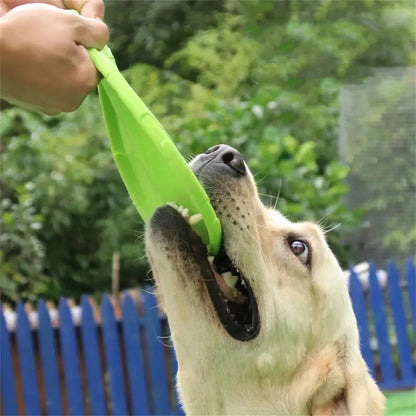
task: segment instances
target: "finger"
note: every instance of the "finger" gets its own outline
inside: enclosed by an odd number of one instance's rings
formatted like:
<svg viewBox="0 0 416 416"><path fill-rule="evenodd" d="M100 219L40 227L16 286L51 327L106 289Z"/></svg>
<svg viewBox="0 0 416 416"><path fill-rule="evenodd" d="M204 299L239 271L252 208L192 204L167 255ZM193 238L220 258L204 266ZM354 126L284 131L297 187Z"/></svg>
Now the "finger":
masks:
<svg viewBox="0 0 416 416"><path fill-rule="evenodd" d="M82 16L89 18L98 18L102 20L104 16L104 2L101 0L63 0L65 7L69 9L74 9L78 11Z"/></svg>
<svg viewBox="0 0 416 416"><path fill-rule="evenodd" d="M98 18L102 20L104 17L104 10L105 12L104 2L101 0L88 0L84 5L80 13L81 13L82 16L92 18Z"/></svg>
<svg viewBox="0 0 416 416"><path fill-rule="evenodd" d="M90 58L86 49L81 45L77 45L79 57L79 61L77 73L77 85L79 86L78 93L84 96L88 94L95 89L99 81L99 74L95 66L92 62Z"/></svg>
<svg viewBox="0 0 416 416"><path fill-rule="evenodd" d="M87 48L93 47L98 49L102 49L105 46L109 39L109 32L108 28L101 20L95 19L86 18L78 15L78 25L75 31L75 42L82 45Z"/></svg>

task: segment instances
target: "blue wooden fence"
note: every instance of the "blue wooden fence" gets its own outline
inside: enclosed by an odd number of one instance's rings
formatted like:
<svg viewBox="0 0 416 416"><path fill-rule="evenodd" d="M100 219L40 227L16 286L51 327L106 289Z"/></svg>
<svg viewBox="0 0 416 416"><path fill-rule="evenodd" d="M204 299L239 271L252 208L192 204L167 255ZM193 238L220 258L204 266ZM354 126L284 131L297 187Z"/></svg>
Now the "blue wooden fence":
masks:
<svg viewBox="0 0 416 416"><path fill-rule="evenodd" d="M101 303L101 320L97 323L90 301L84 296L81 300L81 322L75 326L66 299L62 298L59 304L59 328L53 326L44 301L39 301L37 309L38 324L35 329L30 326L28 316L22 304L18 302L16 327L14 331L7 330L4 315L0 315L0 349L1 353L0 368L1 407L3 415L27 414L70 415L143 414L181 415L174 391L174 377L177 367L173 349L166 345L168 332L166 319L160 315L154 295L147 291L142 291L140 304L125 294L121 306L121 318L117 318L109 296L104 296ZM415 265L409 260L402 280L393 262L389 264L386 288L380 285L374 264L370 268L368 289L363 287L353 271L350 277L350 293L360 332L362 352L372 374L382 389L410 388L416 385L414 336L416 328L415 279Z"/></svg>
<svg viewBox="0 0 416 416"><path fill-rule="evenodd" d="M386 287L382 287L377 276L375 264L370 264L368 292L364 290L355 273L352 271L350 279L350 294L360 333L362 354L369 367L371 373L383 390L391 390L405 388L410 388L416 386L415 354L416 308L415 280L416 276L414 262L408 260L404 276L401 280L394 262L389 262Z"/></svg>
<svg viewBox="0 0 416 416"><path fill-rule="evenodd" d="M59 304L59 328L53 326L44 301L39 301L37 309L38 323L36 330L30 327L28 316L21 302L16 305L17 322L15 331L8 331L3 313L0 317L1 333L0 343L1 355L0 369L1 381L1 394L0 399L3 415L25 414L30 415L46 414L51 415L104 415L108 414L121 415L133 414L138 415L158 414L169 415L182 415L177 403L174 388L174 375L176 371L176 362L173 349L167 345L168 328L166 319L159 314L155 296L146 291L141 293L141 307L127 294L122 301L122 319L116 319L115 310L109 296L104 296L101 303L101 322L97 323L94 318L93 309L87 297L81 299L81 321L79 326L74 325L70 309L64 297Z"/></svg>

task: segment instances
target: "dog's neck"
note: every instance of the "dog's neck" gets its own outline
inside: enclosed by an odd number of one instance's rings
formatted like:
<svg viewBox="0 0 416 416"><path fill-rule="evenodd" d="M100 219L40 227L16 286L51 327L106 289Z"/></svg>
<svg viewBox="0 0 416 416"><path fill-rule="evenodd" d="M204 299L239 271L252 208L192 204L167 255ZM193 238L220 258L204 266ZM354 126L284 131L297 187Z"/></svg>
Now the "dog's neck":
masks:
<svg viewBox="0 0 416 416"><path fill-rule="evenodd" d="M324 350L301 357L296 367L289 369L284 361L284 355L264 350L250 353L236 349L223 348L213 345L191 350L182 346L179 340L175 340L178 363L178 387L179 395L187 415L220 415L289 414L287 409L291 409L291 414L305 414L311 411L304 406L311 402L312 397L328 382L328 368L337 368L336 357L333 350ZM340 378L333 386L334 395L341 387L342 381ZM302 391L297 388L297 384L303 386ZM308 368L308 374L305 379L305 368ZM298 380L302 375L302 383ZM223 354L228 351L228 355Z"/></svg>

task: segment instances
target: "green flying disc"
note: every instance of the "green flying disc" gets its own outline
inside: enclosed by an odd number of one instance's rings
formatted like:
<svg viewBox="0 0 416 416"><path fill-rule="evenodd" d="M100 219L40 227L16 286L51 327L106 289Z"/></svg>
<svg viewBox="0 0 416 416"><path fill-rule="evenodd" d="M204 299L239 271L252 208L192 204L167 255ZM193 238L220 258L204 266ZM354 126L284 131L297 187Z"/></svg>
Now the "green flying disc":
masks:
<svg viewBox="0 0 416 416"><path fill-rule="evenodd" d="M147 222L158 207L171 202L189 209L189 216L199 213L202 215L202 220L193 227L207 246L210 253L215 254L219 251L221 240L221 225L212 207L208 196L166 132L151 112L133 90L119 71L109 48L105 47L102 51L90 48L89 53L92 61L103 77L98 86L101 105L104 116L114 158L120 174L132 200L143 220Z"/></svg>

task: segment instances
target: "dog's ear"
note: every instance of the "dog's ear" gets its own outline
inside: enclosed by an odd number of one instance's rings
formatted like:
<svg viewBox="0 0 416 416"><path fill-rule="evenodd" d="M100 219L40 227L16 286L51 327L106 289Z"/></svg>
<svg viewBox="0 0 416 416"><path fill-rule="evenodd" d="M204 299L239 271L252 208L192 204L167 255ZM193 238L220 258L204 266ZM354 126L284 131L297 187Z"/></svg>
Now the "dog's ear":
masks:
<svg viewBox="0 0 416 416"><path fill-rule="evenodd" d="M329 377L326 384L326 389L322 388L318 398L312 401L312 415L321 416L336 416L340 415L347 416L365 415L372 416L382 416L384 411L384 406L385 398L370 375L366 364L360 353L358 348L347 349L344 343L337 344L337 370L332 369L331 373L335 376L333 380ZM343 387L339 390L341 379ZM334 391L338 384L338 391ZM328 393L332 397L328 397Z"/></svg>

